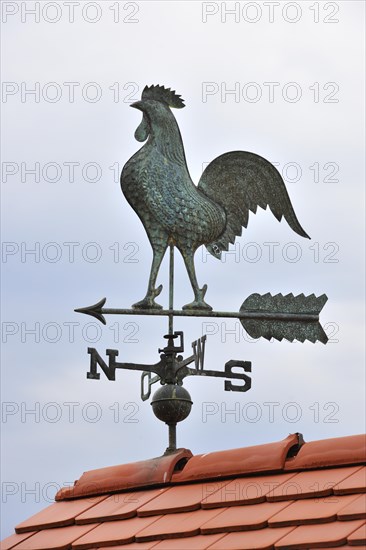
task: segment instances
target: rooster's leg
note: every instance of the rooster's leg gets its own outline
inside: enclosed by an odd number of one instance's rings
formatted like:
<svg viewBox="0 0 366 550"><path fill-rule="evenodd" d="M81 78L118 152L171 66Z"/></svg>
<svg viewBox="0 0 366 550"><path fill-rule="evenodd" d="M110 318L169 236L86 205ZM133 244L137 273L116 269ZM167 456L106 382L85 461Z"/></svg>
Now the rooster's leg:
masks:
<svg viewBox="0 0 366 550"><path fill-rule="evenodd" d="M204 299L207 289L206 283L201 289L199 288L196 276L194 264L194 252L185 250L180 250L183 257L195 297L195 300L192 302L183 306L183 309L212 310L212 307L205 302Z"/></svg>
<svg viewBox="0 0 366 550"><path fill-rule="evenodd" d="M153 245L153 258L149 280L147 292L145 298L139 302L133 304L132 308L143 309L162 309L162 306L156 303L154 299L160 294L163 287L160 284L157 289L155 286L157 277L160 266L167 248L167 241L166 243L157 245Z"/></svg>

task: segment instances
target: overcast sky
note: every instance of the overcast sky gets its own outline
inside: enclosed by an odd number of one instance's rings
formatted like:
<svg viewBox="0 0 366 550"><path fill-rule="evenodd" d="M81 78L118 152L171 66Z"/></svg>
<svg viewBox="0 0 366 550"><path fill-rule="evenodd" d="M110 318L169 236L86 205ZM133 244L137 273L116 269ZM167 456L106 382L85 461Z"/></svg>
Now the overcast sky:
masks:
<svg viewBox="0 0 366 550"><path fill-rule="evenodd" d="M364 432L364 136L364 2L82 2L77 2L2 2L2 136L2 343L2 537L9 535L16 524L51 503L57 488L74 481L86 470L160 456L167 446L167 428L153 417L149 403L140 401L140 373L118 371L116 382L87 380L88 347L96 347L104 358L106 348L119 349L119 361L155 363L167 329L165 318L107 317L107 326L73 312L74 308L89 305L106 296L109 307L128 307L145 295L152 251L141 223L120 192L119 170L140 146L133 137L142 115L129 107L147 83L173 87L186 100L186 109L174 111L180 127L192 180L197 184L204 164L230 149L252 151L276 163L283 176L296 213L312 241L296 236L285 222L279 224L269 211L250 216L249 227L220 263L200 249L195 256L199 284L208 283L207 301L216 309L236 311L252 292L327 294L329 299L320 317L330 339L328 344L252 341L234 320L177 319L174 328L185 332L186 356L190 353L190 342L207 332L206 368L221 370L229 359L252 360L252 389L247 393L224 392L222 379L192 379L185 382L194 402L191 415L178 429L178 444L197 454L275 441L299 430L308 441ZM178 308L193 298L186 272L177 254L175 303ZM157 281L165 286L159 301L167 306L168 266L166 257Z"/></svg>

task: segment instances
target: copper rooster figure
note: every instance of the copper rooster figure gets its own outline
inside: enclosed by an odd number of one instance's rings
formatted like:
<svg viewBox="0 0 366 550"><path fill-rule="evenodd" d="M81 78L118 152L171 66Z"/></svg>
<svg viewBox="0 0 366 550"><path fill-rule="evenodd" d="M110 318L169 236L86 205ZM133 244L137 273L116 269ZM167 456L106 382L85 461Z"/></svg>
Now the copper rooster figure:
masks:
<svg viewBox="0 0 366 550"><path fill-rule="evenodd" d="M258 206L264 209L268 206L279 222L284 217L293 231L305 238L309 238L297 219L281 175L270 162L253 153L240 151L228 152L214 159L204 171L197 186L192 182L187 166L181 134L171 108L181 108L185 106L182 98L173 91L162 86L145 86L140 100L130 105L143 113L142 121L134 134L137 141L146 143L126 162L121 174L121 185L124 195L143 223L153 250L153 258L146 297L132 306L136 309L161 309L155 300L162 290L162 285L156 286L157 275L166 250L169 245L174 245L182 254L194 293L194 301L182 309L209 310L213 309L204 301L207 285L199 288L195 272L194 255L199 246L204 245L212 255L219 260L222 251L226 251L248 224L250 210L255 214Z"/></svg>

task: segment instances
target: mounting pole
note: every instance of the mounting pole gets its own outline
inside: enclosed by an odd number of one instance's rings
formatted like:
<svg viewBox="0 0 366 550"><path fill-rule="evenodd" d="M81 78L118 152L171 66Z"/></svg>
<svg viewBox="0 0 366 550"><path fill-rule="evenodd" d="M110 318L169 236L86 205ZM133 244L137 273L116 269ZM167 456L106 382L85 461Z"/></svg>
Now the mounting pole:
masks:
<svg viewBox="0 0 366 550"><path fill-rule="evenodd" d="M169 275L169 323L168 334L171 335L173 334L173 328L174 312L173 314L174 298L174 245L170 243L170 252Z"/></svg>
<svg viewBox="0 0 366 550"><path fill-rule="evenodd" d="M176 423L170 423L168 424L169 432L169 445L166 450L164 454L169 454L176 451L177 447L176 430Z"/></svg>

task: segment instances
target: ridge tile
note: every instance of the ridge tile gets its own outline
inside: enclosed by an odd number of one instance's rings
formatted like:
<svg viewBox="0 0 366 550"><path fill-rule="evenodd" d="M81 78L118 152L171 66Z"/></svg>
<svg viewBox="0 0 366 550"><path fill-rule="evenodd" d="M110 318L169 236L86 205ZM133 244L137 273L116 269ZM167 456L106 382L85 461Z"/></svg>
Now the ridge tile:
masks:
<svg viewBox="0 0 366 550"><path fill-rule="evenodd" d="M103 468L86 472L81 477L72 487L62 488L55 496L56 501L71 499L95 495L100 495L127 490L131 491L133 489L161 485L169 483L175 468L179 462L189 460L192 456L191 450L183 449L178 449L173 453L148 460Z"/></svg>
<svg viewBox="0 0 366 550"><path fill-rule="evenodd" d="M278 471L283 469L288 451L299 444L299 438L298 434L291 434L286 438L279 442L271 443L225 451L222 451L193 456L188 462L181 473L174 475L174 483L185 483L189 481L214 479L248 473L252 474L264 471Z"/></svg>
<svg viewBox="0 0 366 550"><path fill-rule="evenodd" d="M364 463L366 459L366 438L365 434L319 440L306 443L302 446L296 456L287 460L285 466L285 471L292 470L314 468L322 468L332 466L340 466L346 464L353 464Z"/></svg>

